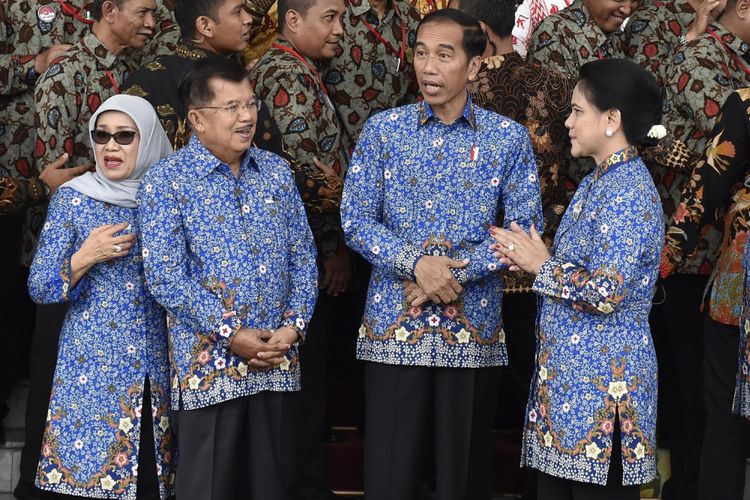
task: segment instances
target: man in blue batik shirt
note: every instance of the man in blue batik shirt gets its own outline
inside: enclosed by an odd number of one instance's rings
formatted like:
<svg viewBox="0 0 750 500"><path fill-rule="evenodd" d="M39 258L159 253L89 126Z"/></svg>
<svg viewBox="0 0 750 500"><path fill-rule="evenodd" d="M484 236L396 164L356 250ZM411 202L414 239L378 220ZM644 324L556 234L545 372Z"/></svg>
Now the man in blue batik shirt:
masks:
<svg viewBox="0 0 750 500"><path fill-rule="evenodd" d="M368 120L356 148L346 180L341 210L343 226L348 244L373 264L368 301L358 340L357 357L366 361L365 489L368 500L412 500L417 497L429 440L435 443L436 497L441 500L490 500L492 489L490 432L495 410L498 367L508 363L500 314L502 288L497 261L491 256L490 228L502 210L508 225L514 220L527 229L533 223L540 230L542 215L535 159L526 129L501 115L473 106L467 96L466 83L477 74L487 40L478 23L458 10L444 9L425 16L417 30L414 64L424 102L385 111Z"/></svg>
<svg viewBox="0 0 750 500"><path fill-rule="evenodd" d="M287 392L300 390L300 374L297 345L303 338L317 296L315 249L303 206L288 166L279 156L251 147L259 101L254 95L245 69L235 62L221 58L207 58L195 61L179 86L193 134L188 145L153 166L141 181L138 194L144 267L149 290L168 312L174 419L180 452L175 495L195 500L227 499L286 500L293 477L290 415Z"/></svg>

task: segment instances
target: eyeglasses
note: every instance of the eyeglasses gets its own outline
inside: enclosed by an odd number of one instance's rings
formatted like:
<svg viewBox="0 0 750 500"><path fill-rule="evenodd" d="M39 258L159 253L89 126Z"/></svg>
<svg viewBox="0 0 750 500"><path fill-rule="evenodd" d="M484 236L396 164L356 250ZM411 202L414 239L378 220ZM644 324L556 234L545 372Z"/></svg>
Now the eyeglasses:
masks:
<svg viewBox="0 0 750 500"><path fill-rule="evenodd" d="M239 112L244 110L259 111L263 102L256 97L255 97L243 104L237 103L224 106L204 106L191 108L196 110L209 109L213 109L222 110L231 116L235 117L238 116Z"/></svg>
<svg viewBox="0 0 750 500"><path fill-rule="evenodd" d="M107 144L111 138L114 138L115 142L120 145L128 145L132 143L137 133L134 131L119 131L114 133L110 133L103 130L94 129L91 133L91 137L94 142L101 145Z"/></svg>

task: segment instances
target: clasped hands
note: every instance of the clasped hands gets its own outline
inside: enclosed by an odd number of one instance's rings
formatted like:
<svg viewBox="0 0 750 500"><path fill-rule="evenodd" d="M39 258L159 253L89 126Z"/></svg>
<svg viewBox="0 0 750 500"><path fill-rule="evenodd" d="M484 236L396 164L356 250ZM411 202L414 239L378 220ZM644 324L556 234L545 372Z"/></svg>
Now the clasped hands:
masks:
<svg viewBox="0 0 750 500"><path fill-rule="evenodd" d="M509 271L524 271L531 274L536 275L546 260L551 257L550 251L533 225L532 225L528 234L515 222L511 222L509 230L492 226L490 231L495 243L491 244L489 248L493 252L493 256L501 263L509 266Z"/></svg>
<svg viewBox="0 0 750 500"><path fill-rule="evenodd" d="M465 268L469 262L467 258L461 261L442 256L426 256L419 257L414 272L416 282L410 281L403 281L406 303L413 307L417 307L429 301L439 304L446 304L455 301L463 290L462 286L455 277L451 269Z"/></svg>
<svg viewBox="0 0 750 500"><path fill-rule="evenodd" d="M283 362L286 354L298 338L297 330L289 326L285 326L274 331L248 328L243 328L237 331L230 343L229 347L236 354L247 360L251 367L262 370L273 368Z"/></svg>

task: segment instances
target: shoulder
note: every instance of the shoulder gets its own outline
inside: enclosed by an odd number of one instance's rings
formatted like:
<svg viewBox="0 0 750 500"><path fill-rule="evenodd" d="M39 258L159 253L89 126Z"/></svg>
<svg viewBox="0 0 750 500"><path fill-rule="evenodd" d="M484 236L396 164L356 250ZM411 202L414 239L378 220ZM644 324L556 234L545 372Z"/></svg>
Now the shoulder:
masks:
<svg viewBox="0 0 750 500"><path fill-rule="evenodd" d="M498 135L505 136L506 138L515 137L519 139L525 139L529 136L526 128L517 122L503 115L482 107L474 106L474 113L477 126L479 127L480 133L494 137Z"/></svg>
<svg viewBox="0 0 750 500"><path fill-rule="evenodd" d="M149 168L142 178L140 185L140 190L144 190L148 184L153 184L160 185L169 182L174 179L184 179L188 173L190 164L194 164L196 160L191 150L190 145L184 147L161 159Z"/></svg>
<svg viewBox="0 0 750 500"><path fill-rule="evenodd" d="M280 156L267 150L255 147L251 147L248 151L251 156L260 170L267 171L272 173L281 174L284 178L289 177L291 180L291 170L288 162Z"/></svg>
<svg viewBox="0 0 750 500"><path fill-rule="evenodd" d="M259 85L268 85L278 78L284 78L290 80L294 80L295 75L306 69L295 57L275 47L271 47L260 59L253 68L251 72L251 79L256 80Z"/></svg>
<svg viewBox="0 0 750 500"><path fill-rule="evenodd" d="M371 133L376 132L381 134L391 132L402 131L409 128L414 128L418 122L421 104L414 103L381 111L373 115L366 121L363 133L367 132Z"/></svg>

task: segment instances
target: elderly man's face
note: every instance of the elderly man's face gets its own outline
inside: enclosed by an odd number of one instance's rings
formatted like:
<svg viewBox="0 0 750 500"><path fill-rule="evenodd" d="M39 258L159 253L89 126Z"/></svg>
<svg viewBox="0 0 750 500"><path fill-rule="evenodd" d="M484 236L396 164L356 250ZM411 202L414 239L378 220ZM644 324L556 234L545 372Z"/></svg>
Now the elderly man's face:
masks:
<svg viewBox="0 0 750 500"><path fill-rule="evenodd" d="M155 0L123 0L121 7L117 7L117 3L114 2L112 29L113 33L118 37L121 45L134 48L142 48L150 38L154 35L156 22L154 15L156 7Z"/></svg>
<svg viewBox="0 0 750 500"><path fill-rule="evenodd" d="M194 109L190 112L200 114L191 120L195 133L205 147L215 155L224 161L239 157L247 151L251 144L254 136L257 117L257 112L253 90L248 80L244 80L238 83L214 78L209 82L214 95L212 101Z"/></svg>

